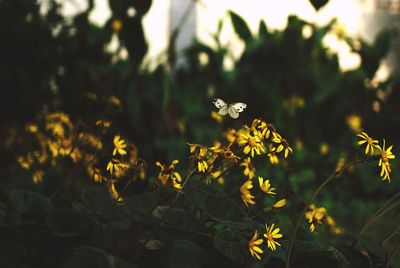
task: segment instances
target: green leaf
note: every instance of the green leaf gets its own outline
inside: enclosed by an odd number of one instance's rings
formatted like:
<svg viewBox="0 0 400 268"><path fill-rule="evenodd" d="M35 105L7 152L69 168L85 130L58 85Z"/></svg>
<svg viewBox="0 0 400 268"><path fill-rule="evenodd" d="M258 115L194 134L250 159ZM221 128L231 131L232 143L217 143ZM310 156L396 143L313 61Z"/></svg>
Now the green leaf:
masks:
<svg viewBox="0 0 400 268"><path fill-rule="evenodd" d="M342 253L345 257L353 266L354 267L364 267L366 268L371 267L371 262L366 254L361 253L360 251L352 247L345 245L341 245L337 247L337 250Z"/></svg>
<svg viewBox="0 0 400 268"><path fill-rule="evenodd" d="M233 261L239 261L245 258L242 251L244 247L245 243L244 238L239 235L236 231L229 228L222 228L216 230L214 234L213 244L215 248L225 256Z"/></svg>
<svg viewBox="0 0 400 268"><path fill-rule="evenodd" d="M310 0L310 2L317 11L329 2L329 0Z"/></svg>
<svg viewBox="0 0 400 268"><path fill-rule="evenodd" d="M9 197L11 205L17 213L24 215L28 215L32 216L43 215L47 212L53 207L52 203L50 199L38 193L26 191L16 190L10 193Z"/></svg>
<svg viewBox="0 0 400 268"><path fill-rule="evenodd" d="M130 198L125 199L124 202L124 209L127 215L134 219L139 220L145 215L150 212L150 211L155 205L157 201L157 196L156 192L147 192L140 194Z"/></svg>
<svg viewBox="0 0 400 268"><path fill-rule="evenodd" d="M232 11L229 11L229 13L234 29L236 33L241 39L247 43L252 39L252 35L250 30L248 26L244 20L238 15Z"/></svg>
<svg viewBox="0 0 400 268"><path fill-rule="evenodd" d="M266 25L264 21L262 19L259 24L259 27L258 34L260 38L265 38L269 36L268 30Z"/></svg>
<svg viewBox="0 0 400 268"><path fill-rule="evenodd" d="M204 267L204 263L209 260L205 250L201 248L198 244L192 241L182 239L182 240L175 240L170 251L169 258L170 267L177 268L189 268Z"/></svg>
<svg viewBox="0 0 400 268"><path fill-rule="evenodd" d="M166 206L158 206L152 213L153 216L158 219L163 219L164 222L175 226L184 226L188 224L189 219L186 211L182 209L178 208L174 208L170 209L170 207Z"/></svg>
<svg viewBox="0 0 400 268"><path fill-rule="evenodd" d="M118 207L115 200L110 197L107 193L103 191L98 188L91 188L84 191L82 198L87 207L97 215L105 219L111 219L116 213Z"/></svg>
<svg viewBox="0 0 400 268"><path fill-rule="evenodd" d="M65 237L72 237L80 235L84 230L88 224L81 214L75 210L70 208L63 208L59 209L55 209L50 212L47 217L46 222L48 227L52 233L58 236Z"/></svg>
<svg viewBox="0 0 400 268"><path fill-rule="evenodd" d="M76 249L75 256L76 261L80 266L78 267L91 268L134 268L135 266L120 258L110 255L106 252L102 250L95 248L87 246L81 246Z"/></svg>

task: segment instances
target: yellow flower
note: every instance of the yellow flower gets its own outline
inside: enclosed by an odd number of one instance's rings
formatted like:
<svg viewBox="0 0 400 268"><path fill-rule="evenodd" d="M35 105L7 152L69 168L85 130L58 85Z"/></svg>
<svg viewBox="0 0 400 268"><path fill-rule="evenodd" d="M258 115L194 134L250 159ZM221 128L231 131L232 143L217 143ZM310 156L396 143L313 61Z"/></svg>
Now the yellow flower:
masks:
<svg viewBox="0 0 400 268"><path fill-rule="evenodd" d="M338 227L337 227L336 223L332 217L328 215L327 215L326 219L326 223L332 233L337 234L338 234L342 233L342 229Z"/></svg>
<svg viewBox="0 0 400 268"><path fill-rule="evenodd" d="M223 147L212 151L218 153L220 156L226 160L232 160L236 163L240 158L241 157L236 156L231 150L229 146L227 147ZM216 158L216 156L214 155L211 156L212 161L210 162L213 162ZM209 148L212 150L214 147ZM213 158L215 159L212 159Z"/></svg>
<svg viewBox="0 0 400 268"><path fill-rule="evenodd" d="M108 100L110 103L118 107L122 106L121 105L121 100L115 96L110 96Z"/></svg>
<svg viewBox="0 0 400 268"><path fill-rule="evenodd" d="M118 19L114 19L112 23L112 28L114 32L118 32L122 29L123 25L122 21Z"/></svg>
<svg viewBox="0 0 400 268"><path fill-rule="evenodd" d="M211 112L211 117L219 123L221 123L223 120L223 116L222 116L216 112L214 111Z"/></svg>
<svg viewBox="0 0 400 268"><path fill-rule="evenodd" d="M33 123L30 123L25 126L26 131L30 132L31 133L36 133L38 131L38 127L37 125Z"/></svg>
<svg viewBox="0 0 400 268"><path fill-rule="evenodd" d="M211 177L212 179L216 179L218 183L222 185L223 183L224 185L225 180L222 176L222 172L221 170L217 170L217 171L211 173Z"/></svg>
<svg viewBox="0 0 400 268"><path fill-rule="evenodd" d="M103 145L100 139L94 135L90 133L84 132L83 133L79 133L79 134L78 138L83 142L88 144L93 147L93 148L97 150L101 150L103 147Z"/></svg>
<svg viewBox="0 0 400 268"><path fill-rule="evenodd" d="M255 230L255 232L252 238L248 243L250 254L255 258L259 260L261 260L261 258L259 254L263 254L263 250L258 246L262 244L263 240L264 239L259 239L258 236L259 235L257 230Z"/></svg>
<svg viewBox="0 0 400 268"><path fill-rule="evenodd" d="M282 199L280 200L273 205L272 206L273 209L281 208L281 207L285 206L287 202L286 199Z"/></svg>
<svg viewBox="0 0 400 268"><path fill-rule="evenodd" d="M244 168L243 174L250 179L254 179L253 178L255 175L255 170L256 170L254 166L253 166L251 162L251 158L249 157L245 159L244 162L240 163L240 166L243 166Z"/></svg>
<svg viewBox="0 0 400 268"><path fill-rule="evenodd" d="M173 160L171 164L167 167L166 165L159 163L161 162L156 162L156 165L160 167L161 169L158 178L165 187L170 181L172 183L174 188L178 190L182 189L181 188L180 181L181 183L182 179L179 173L174 170L175 169L175 165L179 163L179 161L177 160Z"/></svg>
<svg viewBox="0 0 400 268"><path fill-rule="evenodd" d="M127 151L124 149L128 146L127 145L124 139L121 139L119 135L116 135L114 138L113 143L115 148L114 148L113 152L113 156L115 156L117 153L121 155L122 156L127 154Z"/></svg>
<svg viewBox="0 0 400 268"><path fill-rule="evenodd" d="M74 148L71 153L70 156L74 163L75 163L81 160L82 159L82 155L79 149L78 148Z"/></svg>
<svg viewBox="0 0 400 268"><path fill-rule="evenodd" d="M379 145L378 148L379 149L381 154L380 157L378 165L382 168L381 169L380 175L382 178L382 180L386 180L387 179L390 183L390 177L391 169L389 161L390 160L395 158L395 156L391 151L393 147L393 145L392 145L386 149L385 148L385 139L383 142L383 147L382 149Z"/></svg>
<svg viewBox="0 0 400 268"><path fill-rule="evenodd" d="M22 169L29 169L32 165L34 161L33 160L33 159L29 153L26 157L22 156L17 157L17 160L20 165Z"/></svg>
<svg viewBox="0 0 400 268"><path fill-rule="evenodd" d="M322 207L317 207L313 204L309 206L309 207L305 213L305 217L308 222L310 225L310 231L313 232L317 226L323 222L324 217L328 216L327 215L327 213L326 208Z"/></svg>
<svg viewBox="0 0 400 268"><path fill-rule="evenodd" d="M38 170L34 172L33 175L33 180L35 184L36 182L36 184L42 181L42 180L44 173L43 171L39 170Z"/></svg>
<svg viewBox="0 0 400 268"><path fill-rule="evenodd" d="M261 153L265 153L265 148L263 143L258 133L259 132L254 132L253 136L250 132L247 133L242 133L240 134L238 142L241 147L244 147L242 151L246 154L251 154L251 157L254 157L254 154L260 155Z"/></svg>
<svg viewBox="0 0 400 268"><path fill-rule="evenodd" d="M326 155L329 151L329 145L326 143L321 143L320 146L320 152L322 155Z"/></svg>
<svg viewBox="0 0 400 268"><path fill-rule="evenodd" d="M347 124L349 127L353 132L357 133L361 132L361 129L362 121L361 117L355 114L354 114L347 116L346 120Z"/></svg>
<svg viewBox="0 0 400 268"><path fill-rule="evenodd" d="M125 170L129 168L129 165L125 163L124 163L119 160L115 158L113 158L108 162L106 170L107 170L112 174L115 172L113 171Z"/></svg>
<svg viewBox="0 0 400 268"><path fill-rule="evenodd" d="M292 148L289 145L287 141L283 138L282 138L280 134L276 133L275 132L273 140L271 141L277 144L279 144L277 148L276 147L276 152L279 153L283 151L284 151L284 157L287 158L289 154L293 152Z"/></svg>
<svg viewBox="0 0 400 268"><path fill-rule="evenodd" d="M252 123L252 129L260 133L260 138L263 138L268 139L271 135L272 134L276 133L276 128L271 124L267 123L260 119L254 119Z"/></svg>
<svg viewBox="0 0 400 268"><path fill-rule="evenodd" d="M59 154L63 156L68 156L72 151L73 147L73 143L72 138L65 138L59 141Z"/></svg>
<svg viewBox="0 0 400 268"><path fill-rule="evenodd" d="M269 180L266 180L264 181L263 177L258 176L260 177L258 177L260 188L261 190L266 193L271 195L275 195L275 192L272 192L276 189L274 188L272 188L270 183Z"/></svg>
<svg viewBox="0 0 400 268"><path fill-rule="evenodd" d="M274 229L274 222L269 228L267 224L265 224L266 230L266 234L265 232L264 237L266 238L268 249L269 247L272 251L276 250L276 246L282 246L277 242L275 240L283 237L283 235L279 233L280 229L278 228Z"/></svg>
<svg viewBox="0 0 400 268"><path fill-rule="evenodd" d="M268 156L271 164L274 165L278 164L279 163L279 159L275 151L272 151L268 153Z"/></svg>
<svg viewBox="0 0 400 268"><path fill-rule="evenodd" d="M218 156L218 153L224 153L225 151L218 146L214 146L210 148L208 148L198 144L189 144L190 148L190 152L196 155L194 155L190 157L194 159L196 167L199 172L205 172L207 171Z"/></svg>
<svg viewBox="0 0 400 268"><path fill-rule="evenodd" d="M356 135L362 139L362 140L358 142L358 145L366 144L365 154L368 155L369 151L370 152L372 156L374 153L374 148L379 148L378 141L373 139L373 138L369 136L366 132L363 132L359 134Z"/></svg>
<svg viewBox="0 0 400 268"><path fill-rule="evenodd" d="M254 200L252 199L256 198L252 195L251 194L249 190L253 188L253 185L251 180L247 180L241 187L240 189L241 195L241 197L246 206L252 205L255 204Z"/></svg>
<svg viewBox="0 0 400 268"><path fill-rule="evenodd" d="M238 134L236 130L234 129L229 128L225 133L224 131L224 135L226 139L227 139L229 143L234 143L238 137Z"/></svg>
<svg viewBox="0 0 400 268"><path fill-rule="evenodd" d="M40 150L42 151L36 151L33 153L35 157L40 164L44 164L46 162L48 155L47 156L47 151L44 149Z"/></svg>
<svg viewBox="0 0 400 268"><path fill-rule="evenodd" d="M97 168L95 168L90 165L88 168L89 175L92 177L95 182L100 183L107 180L106 177L103 176L101 170Z"/></svg>

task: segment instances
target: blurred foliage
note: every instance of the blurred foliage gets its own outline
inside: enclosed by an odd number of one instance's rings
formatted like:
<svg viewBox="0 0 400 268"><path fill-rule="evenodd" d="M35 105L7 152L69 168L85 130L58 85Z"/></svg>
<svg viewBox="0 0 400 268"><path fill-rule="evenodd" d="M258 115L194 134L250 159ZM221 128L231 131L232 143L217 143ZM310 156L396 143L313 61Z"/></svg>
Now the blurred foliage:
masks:
<svg viewBox="0 0 400 268"><path fill-rule="evenodd" d="M228 13L238 39L244 44L244 50L238 59L233 59L228 47L220 43L219 34L224 26L222 21L211 45L196 41L182 53L184 64L177 65L175 56L149 70L143 61L148 48L141 21L151 6L152 0L108 0L112 15L102 28L94 25L87 20L95 2L88 0L86 10L72 17L61 16L61 5L57 1L3 0L0 4L0 88L2 92L0 107L3 118L0 124L1 149L0 166L1 181L0 202L0 263L5 267L214 267L284 267L297 219L320 184L347 163L364 157L356 143L355 134L363 130L375 137L385 138L388 144L400 144L399 94L398 75L395 71L384 82L376 79L379 66L390 51L395 33L390 28L380 32L373 43L345 36L339 31L335 19L323 28L290 15L285 30L273 31L261 20L257 33L253 33L240 15L233 12ZM384 217L360 235L360 231L373 213L398 192L400 184L397 178L399 163L392 161L393 178L390 184L380 181L376 156L372 156L373 162L348 168L312 201L326 208L342 230L342 234L332 234L328 228L321 228L311 234L303 216L291 256L291 267L397 267L400 262L398 252L398 213L393 209L384 213ZM287 159L282 159L279 165L271 165L266 158L256 158L257 175L270 178L272 185L280 187L275 201L259 195L255 206L250 210L240 200L240 186L243 182L242 168L235 167L224 175L225 183L204 184L202 174L196 174L185 186L183 193L165 187L156 179L159 171L154 162L168 163L179 158L176 171L183 175L193 166L187 143L203 144L209 148L229 128L238 129L255 118L264 118L283 134L295 152ZM87 144L73 145L97 157L99 166L104 174L112 149L112 139L116 134L127 138L131 153L135 145L140 156L147 161L146 175L140 179L142 165L116 182L95 182L88 173L86 164L78 165L72 157L47 165L42 181L32 179L32 171L21 169L16 159L38 148L38 143L27 130L30 123L43 124L47 115L63 110L73 122L73 134L90 133L104 143L104 155L87 149ZM260 229L265 222L276 222L284 236L277 251L266 250L261 262L254 261L248 252L248 243L255 229ZM339 69L338 55L324 45L324 37L334 35L349 46L361 59L360 67L344 72ZM236 121L225 117L219 122L211 118L212 100L215 96L230 102L239 101L247 103L248 107ZM256 214L283 197L289 203L278 211L273 210L261 215ZM111 132L105 134L93 127L99 118L112 121ZM329 1L310 1L317 11ZM111 40L119 40L117 49L110 49ZM223 68L227 60L234 61L233 68Z"/></svg>

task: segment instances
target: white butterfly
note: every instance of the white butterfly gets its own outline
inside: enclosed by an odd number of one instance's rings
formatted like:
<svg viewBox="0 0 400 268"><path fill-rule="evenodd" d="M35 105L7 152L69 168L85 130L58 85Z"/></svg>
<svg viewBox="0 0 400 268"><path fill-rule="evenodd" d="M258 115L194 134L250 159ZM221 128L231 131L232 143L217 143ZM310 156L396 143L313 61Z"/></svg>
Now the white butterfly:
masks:
<svg viewBox="0 0 400 268"><path fill-rule="evenodd" d="M219 109L218 113L221 115L225 115L229 113L230 117L234 118L235 119L239 117L239 113L244 111L244 110L247 106L247 104L243 103L237 103L229 104L225 103L222 99L215 98L217 99L214 99L213 104Z"/></svg>

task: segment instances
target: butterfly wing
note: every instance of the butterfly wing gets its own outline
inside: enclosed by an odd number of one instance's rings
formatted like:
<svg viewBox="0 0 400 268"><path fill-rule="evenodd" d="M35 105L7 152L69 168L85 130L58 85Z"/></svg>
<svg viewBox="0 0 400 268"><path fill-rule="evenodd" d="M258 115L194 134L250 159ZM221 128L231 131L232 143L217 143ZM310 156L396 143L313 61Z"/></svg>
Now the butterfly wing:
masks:
<svg viewBox="0 0 400 268"><path fill-rule="evenodd" d="M230 116L230 117L235 119L239 117L239 112L231 105L230 104L228 108L228 112Z"/></svg>
<svg viewBox="0 0 400 268"><path fill-rule="evenodd" d="M214 103L215 106L219 109L218 113L221 115L225 115L228 114L228 105L221 99L214 99L213 103Z"/></svg>
<svg viewBox="0 0 400 268"><path fill-rule="evenodd" d="M228 112L231 117L235 119L239 117L239 113L244 111L244 109L248 106L244 103L233 103L235 104L230 104L228 108Z"/></svg>
<svg viewBox="0 0 400 268"><path fill-rule="evenodd" d="M221 99L216 98L213 100L213 104L217 107L216 108L220 109L222 107L228 105Z"/></svg>
<svg viewBox="0 0 400 268"><path fill-rule="evenodd" d="M236 109L237 113L238 111L239 113L244 111L245 108L246 110L247 104L243 103L232 103L234 104L230 104Z"/></svg>

